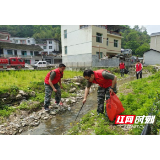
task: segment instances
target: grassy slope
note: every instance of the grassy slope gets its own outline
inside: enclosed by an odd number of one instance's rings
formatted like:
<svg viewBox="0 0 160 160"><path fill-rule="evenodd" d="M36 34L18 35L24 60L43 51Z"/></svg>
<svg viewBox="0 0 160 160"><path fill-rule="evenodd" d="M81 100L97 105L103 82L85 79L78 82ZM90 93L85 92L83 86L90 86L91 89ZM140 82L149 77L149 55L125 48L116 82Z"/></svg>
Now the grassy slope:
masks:
<svg viewBox="0 0 160 160"><path fill-rule="evenodd" d="M159 109L160 105L160 89L159 85L160 79L160 72L159 72L154 75L147 78L139 79L123 85L122 88L126 88L127 89L132 90L132 93L128 93L125 96L122 92L119 97L125 109L125 111L121 114L126 115L135 115L140 116L145 115L147 116L151 111L152 108L152 115L156 115L156 123L152 128L152 134L156 134L159 130L160 126L160 113ZM106 120L104 115L97 116L96 111L94 110L85 115L81 120L79 124L73 127L68 133L69 134L97 134L101 135L114 134L128 134L139 135L142 131L143 127L137 128L135 128L126 133L120 129L120 127L113 126L114 122L110 122Z"/></svg>

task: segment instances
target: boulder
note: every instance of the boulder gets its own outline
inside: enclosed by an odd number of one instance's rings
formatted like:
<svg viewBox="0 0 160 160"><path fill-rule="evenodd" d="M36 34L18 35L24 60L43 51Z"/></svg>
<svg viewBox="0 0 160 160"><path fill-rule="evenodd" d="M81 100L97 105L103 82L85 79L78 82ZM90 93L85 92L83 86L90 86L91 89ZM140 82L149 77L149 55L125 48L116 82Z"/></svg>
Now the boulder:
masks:
<svg viewBox="0 0 160 160"><path fill-rule="evenodd" d="M78 86L82 85L80 84L82 83L75 82L74 84Z"/></svg>
<svg viewBox="0 0 160 160"><path fill-rule="evenodd" d="M28 94L32 97L35 97L36 95L37 94L33 91L30 93Z"/></svg>
<svg viewBox="0 0 160 160"><path fill-rule="evenodd" d="M26 93L22 90L19 90L19 94L21 94L23 96L28 96L28 93Z"/></svg>
<svg viewBox="0 0 160 160"><path fill-rule="evenodd" d="M74 93L76 90L76 88L73 88L69 90L69 93Z"/></svg>
<svg viewBox="0 0 160 160"><path fill-rule="evenodd" d="M21 94L18 94L16 97L17 100L19 100L23 98Z"/></svg>

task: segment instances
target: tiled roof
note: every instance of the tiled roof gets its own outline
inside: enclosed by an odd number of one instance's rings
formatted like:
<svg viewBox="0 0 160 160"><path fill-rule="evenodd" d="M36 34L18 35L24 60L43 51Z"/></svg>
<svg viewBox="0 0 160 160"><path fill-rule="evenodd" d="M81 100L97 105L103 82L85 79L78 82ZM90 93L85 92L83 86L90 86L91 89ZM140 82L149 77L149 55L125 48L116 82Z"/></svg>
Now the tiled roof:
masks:
<svg viewBox="0 0 160 160"><path fill-rule="evenodd" d="M144 52L145 53L151 50L155 51L160 53L160 51L154 50L155 49L151 49Z"/></svg>
<svg viewBox="0 0 160 160"><path fill-rule="evenodd" d="M156 32L158 33L153 33L149 36L153 36L160 35L160 32Z"/></svg>

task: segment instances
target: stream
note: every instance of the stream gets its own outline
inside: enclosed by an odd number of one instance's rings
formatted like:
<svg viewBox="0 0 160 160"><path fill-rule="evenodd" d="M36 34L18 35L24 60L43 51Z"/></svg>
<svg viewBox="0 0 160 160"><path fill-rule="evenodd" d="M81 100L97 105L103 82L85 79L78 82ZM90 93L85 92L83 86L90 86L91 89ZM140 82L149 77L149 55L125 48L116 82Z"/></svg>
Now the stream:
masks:
<svg viewBox="0 0 160 160"><path fill-rule="evenodd" d="M90 92L90 94L88 96L87 100L80 113L76 121L75 120L76 117L82 105L82 102L80 102L72 107L70 111L68 109L65 113L59 114L58 114L53 118L44 122L41 122L41 124L35 128L29 129L28 130L21 133L21 135L62 135L64 134L77 123L79 122L80 118L91 110L93 110L97 108L97 90ZM117 81L117 83L118 87L124 83L126 83L136 79L135 72L131 72L130 75L130 77L120 80ZM152 74L149 73L145 74L144 72L143 74L143 78L148 76Z"/></svg>

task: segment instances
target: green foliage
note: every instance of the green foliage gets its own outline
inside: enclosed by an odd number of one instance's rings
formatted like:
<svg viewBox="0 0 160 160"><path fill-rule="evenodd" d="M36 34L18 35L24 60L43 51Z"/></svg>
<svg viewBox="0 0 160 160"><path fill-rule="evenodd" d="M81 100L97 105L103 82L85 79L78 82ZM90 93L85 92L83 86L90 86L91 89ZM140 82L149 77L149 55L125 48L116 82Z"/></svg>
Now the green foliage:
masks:
<svg viewBox="0 0 160 160"><path fill-rule="evenodd" d="M0 27L0 31L6 31L10 33L12 35L10 36L17 37L32 37L36 39L37 39L54 38L59 40L60 42L60 50L61 48L61 29L60 25L1 25Z"/></svg>
<svg viewBox="0 0 160 160"><path fill-rule="evenodd" d="M143 44L136 49L135 51L136 55L143 56L143 53L148 50L150 49L150 47L148 43L145 43Z"/></svg>
<svg viewBox="0 0 160 160"><path fill-rule="evenodd" d="M129 88L133 90L133 93L128 93L130 94L125 95L121 93L119 97L122 103L125 110L122 114L125 115L148 116L151 112L151 114L156 116L156 120L154 124L153 126L152 124L152 130L151 134L157 134L160 130L160 89L159 85L160 77L160 72L157 72L157 73L147 78L132 81L129 83L125 83L125 88ZM107 134L114 135L129 134L136 135L140 135L143 129L145 124L138 124L138 127L134 127L126 133L121 128L117 126L113 127L114 121L112 122L106 119L104 115L101 115L97 116L96 111L95 109L84 116L82 118L79 124L78 124L71 129L69 130L68 134L76 135L78 134L82 135L86 134L107 135ZM148 69L152 70L153 67L149 67Z"/></svg>
<svg viewBox="0 0 160 160"><path fill-rule="evenodd" d="M122 36L125 38L122 38L122 48L127 49L132 49L132 54L135 55L142 56L145 51L149 49L150 37L147 33L146 29L143 25L140 29L138 25L135 25L133 29L130 28L130 26L126 26L125 25L126 29L121 30Z"/></svg>
<svg viewBox="0 0 160 160"><path fill-rule="evenodd" d="M0 110L0 117L8 117L11 113L15 111L15 108L10 107L6 105L7 106L3 106L3 109Z"/></svg>

